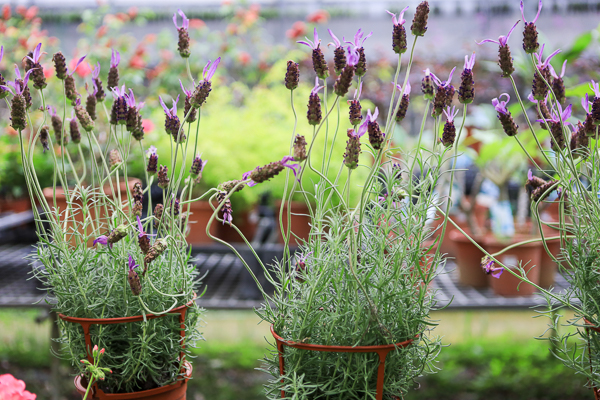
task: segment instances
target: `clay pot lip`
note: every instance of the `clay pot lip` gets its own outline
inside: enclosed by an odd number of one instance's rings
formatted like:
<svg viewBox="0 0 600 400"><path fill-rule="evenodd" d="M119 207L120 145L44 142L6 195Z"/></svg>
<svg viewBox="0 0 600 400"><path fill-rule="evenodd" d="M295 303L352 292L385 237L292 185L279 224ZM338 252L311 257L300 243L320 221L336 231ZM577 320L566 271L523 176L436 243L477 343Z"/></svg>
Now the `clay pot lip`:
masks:
<svg viewBox="0 0 600 400"><path fill-rule="evenodd" d="M184 363L183 368L185 371L184 379L175 382L171 384L152 389L134 392L108 394L101 391L100 398L111 399L136 399L155 395L173 390L186 383L191 378L193 370L192 364L187 359ZM87 388L84 388L81 382L82 380L82 375L77 375L74 379L74 383L76 390L82 394L86 392Z"/></svg>
<svg viewBox="0 0 600 400"><path fill-rule="evenodd" d="M326 352L347 352L354 353L377 352L383 350L391 350L395 348L402 348L412 344L414 340L419 338L418 334L413 338L401 342L384 345L362 346L343 346L321 345L297 342L284 339L275 332L272 323L270 329L271 333L277 342L287 346L307 350Z"/></svg>
<svg viewBox="0 0 600 400"><path fill-rule="evenodd" d="M458 230L453 230L449 232L445 232L449 235L450 240L457 242L464 243L469 242L467 243L471 243L471 240L470 240L466 237ZM464 229L466 233L468 233L476 242L480 243L485 239L486 235L471 235L469 231Z"/></svg>

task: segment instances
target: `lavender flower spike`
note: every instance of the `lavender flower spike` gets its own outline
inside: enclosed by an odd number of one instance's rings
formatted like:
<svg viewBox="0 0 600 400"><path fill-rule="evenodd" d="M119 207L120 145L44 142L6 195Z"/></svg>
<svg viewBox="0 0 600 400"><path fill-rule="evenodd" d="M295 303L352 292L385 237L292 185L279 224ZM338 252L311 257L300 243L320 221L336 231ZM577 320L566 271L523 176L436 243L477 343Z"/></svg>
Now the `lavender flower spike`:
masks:
<svg viewBox="0 0 600 400"><path fill-rule="evenodd" d="M503 129L508 136L516 136L518 132L518 126L515 122L511 114L508 110L506 106L511 97L506 93L502 93L499 97L492 100L492 103L497 112L497 116L503 127ZM506 101L499 100L502 96L506 96Z"/></svg>
<svg viewBox="0 0 600 400"><path fill-rule="evenodd" d="M545 61L542 62L543 56L543 52L545 44L542 44L539 53L534 54L534 58L535 57L537 61L537 65L538 69L542 69L550 67L549 66L549 61L556 55L562 51L559 49L556 50L547 57Z"/></svg>
<svg viewBox="0 0 600 400"><path fill-rule="evenodd" d="M299 41L296 43L304 44L312 49L312 55L313 67L318 77L322 79L326 79L329 75L328 66L326 62L322 51L320 48L320 41L318 36L317 30L315 26L314 33L314 42L305 37L306 41Z"/></svg>
<svg viewBox="0 0 600 400"><path fill-rule="evenodd" d="M405 12L410 8L407 5L400 13L398 19L397 19L395 14L390 12L386 10L386 12L392 16L393 27L392 38L392 47L395 53L400 54L406 53L407 47L406 28L403 26L406 21L403 17Z"/></svg>
<svg viewBox="0 0 600 400"><path fill-rule="evenodd" d="M188 31L189 25L189 20L179 8L175 14L174 12L173 18L173 22L178 31L178 50L182 58L189 58L190 54L190 39ZM183 20L181 28L178 26L177 19L177 14L181 16Z"/></svg>
<svg viewBox="0 0 600 400"><path fill-rule="evenodd" d="M545 122L549 123L551 138L552 149L555 151L564 150L566 147L566 143L565 136L563 132L563 126L570 125L571 123L566 121L571 115L572 107L571 103L564 111L559 103L557 104L558 112L552 111L551 118L547 119L538 119L537 122Z"/></svg>
<svg viewBox="0 0 600 400"><path fill-rule="evenodd" d="M507 43L510 36L520 21L519 19L513 26L510 30L506 36L500 36L497 41L492 39L486 39L480 42L475 42L479 45L488 42L495 43L499 44L499 48L498 53L499 56L498 60L498 64L502 72L502 77L507 77L511 76L514 71L513 59L511 55L510 50Z"/></svg>
<svg viewBox="0 0 600 400"><path fill-rule="evenodd" d="M42 54L43 54L41 51L41 47L42 43L39 43L36 47L33 52L32 57L27 56L28 59L32 61L33 64L35 64L39 63L39 60ZM0 59L1 61L1 57Z"/></svg>
<svg viewBox="0 0 600 400"><path fill-rule="evenodd" d="M551 74L549 64L550 59L560 52L560 49L555 51L543 61L543 55L544 45L542 45L539 53L535 53L534 56L537 61L536 65L538 70L534 74L532 86L533 97L537 100L543 100L549 92L548 87L545 83L550 83L551 79Z"/></svg>
<svg viewBox="0 0 600 400"><path fill-rule="evenodd" d="M297 41L297 43L303 44L309 47L313 50L315 50L319 48L320 42L317 31L316 26L314 29L314 41L312 41L306 37L305 36L306 41Z"/></svg>
<svg viewBox="0 0 600 400"><path fill-rule="evenodd" d="M542 0L539 0L538 11L535 18L531 21L527 22L524 16L524 5L522 0L521 0L520 4L520 8L522 15L523 20L525 25L523 35L523 47L526 53L530 54L535 53L539 47L538 38L538 34L537 29L535 23L536 23L542 9Z"/></svg>
<svg viewBox="0 0 600 400"><path fill-rule="evenodd" d="M497 112L500 113L504 114L508 114L509 112L506 106L510 99L510 97L508 93L504 93L499 96L500 97L492 99L492 104ZM506 100L504 101L499 100L502 96L506 96Z"/></svg>
<svg viewBox="0 0 600 400"><path fill-rule="evenodd" d="M560 104L564 104L566 101L566 91L563 79L565 72L567 61L566 59L562 66L560 75L557 74L552 66L553 65L549 65L551 75L554 78L552 84L552 88L557 100Z"/></svg>
<svg viewBox="0 0 600 400"><path fill-rule="evenodd" d="M366 58L363 45L366 40L374 33L370 32L365 38L361 28L355 33L354 42L345 41L354 46L354 49L358 56L358 59L356 63L354 63L355 67L355 72L358 77L364 76L367 70L367 65Z"/></svg>
<svg viewBox="0 0 600 400"><path fill-rule="evenodd" d="M339 75L346 65L346 55L344 50L343 45L330 29L327 30L334 41L333 43L329 43L328 46L333 44L335 46L334 53L334 68L335 72ZM343 38L344 42L346 40Z"/></svg>
<svg viewBox="0 0 600 400"><path fill-rule="evenodd" d="M138 274L133 270L139 266L135 261L129 253L128 264L129 268L128 279L130 287L134 296L140 296L142 288L140 280Z"/></svg>

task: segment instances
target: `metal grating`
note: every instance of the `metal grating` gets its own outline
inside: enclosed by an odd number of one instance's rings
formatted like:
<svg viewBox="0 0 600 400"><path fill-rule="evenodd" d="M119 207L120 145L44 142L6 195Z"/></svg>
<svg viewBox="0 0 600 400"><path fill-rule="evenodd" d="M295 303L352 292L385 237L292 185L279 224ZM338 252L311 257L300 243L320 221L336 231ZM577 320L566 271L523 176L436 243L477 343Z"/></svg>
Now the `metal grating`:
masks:
<svg viewBox="0 0 600 400"><path fill-rule="evenodd" d="M204 296L197 301L200 306L213 309L249 309L259 306L264 301L255 283L240 260L226 248L212 247L193 249L192 262L197 266L200 276L204 276L202 282L206 289ZM30 263L25 257L32 252L32 245L0 245L0 307L47 306L43 299L45 292L40 289L41 285L32 276ZM431 285L437 289L436 297L439 308L447 306L451 309L472 308L524 308L546 304L544 298L538 294L526 297L506 297L496 296L490 288L481 289L460 285L456 265L449 260L444 268ZM282 246L270 245L257 252L263 261L268 263L282 252ZM259 281L264 284L264 277L259 274L260 268L249 250L241 248L238 250L258 277ZM555 292L559 292L568 286L561 274L556 275Z"/></svg>

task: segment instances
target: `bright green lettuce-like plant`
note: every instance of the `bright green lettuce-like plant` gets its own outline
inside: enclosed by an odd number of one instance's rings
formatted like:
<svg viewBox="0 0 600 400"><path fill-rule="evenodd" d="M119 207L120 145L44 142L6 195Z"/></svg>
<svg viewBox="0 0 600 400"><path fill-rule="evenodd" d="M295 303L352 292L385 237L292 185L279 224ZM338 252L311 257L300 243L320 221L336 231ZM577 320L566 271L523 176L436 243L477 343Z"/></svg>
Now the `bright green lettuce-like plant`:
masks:
<svg viewBox="0 0 600 400"><path fill-rule="evenodd" d="M369 36L360 30L347 48L329 31L335 43L334 62L337 78L329 78L329 67L324 57L316 29L313 41L299 42L311 47L316 80L308 99L307 124L300 119L295 95L299 82L298 64L288 60L285 81L296 122L289 140L289 152L272 158L277 160L249 171L234 183L220 188L220 209L227 209L227 200L239 190L256 190L266 181L285 171L284 201L288 201L299 194L310 207L311 235L293 254L289 248L290 232L283 229L283 220L291 217L280 210L280 221L286 244L282 258L262 270L275 293L262 289L266 303L257 313L285 340L319 345L368 346L391 344L413 340L406 348L397 347L387 356L383 398L399 398L413 386L415 377L434 370L433 363L440 350L440 341L428 333L435 324L428 314L435 305L434 290L427 287L438 271L434 266L443 260L432 239L434 234L426 223L428 211L442 202L434 190L443 174L449 175L451 188L454 174L452 166L462 129L457 127L454 120L459 111L452 107L456 91L463 108L463 125L467 104L473 100L473 74L474 55L466 60L460 87L456 90L451 84L452 74L443 82L427 69L422 82L426 105L416 147L412 150L393 147L390 133L404 117L410 101L410 74L417 37L426 32L428 4L424 1L417 9L411 30L414 36L408 63L403 66L401 56L408 50L403 15L393 17L393 46L398 58L388 116L379 116L378 109L363 111L360 102L363 78L369 69L362 45ZM280 398L282 389L288 398L316 399L335 398L376 398L377 354L324 353L284 347L285 373L280 377L279 355L275 347L266 358L264 368L273 378L267 386L268 399ZM427 143L423 140L431 109L435 140ZM341 112L340 102L350 104L347 112ZM337 144L346 141L345 152L339 151ZM357 188L360 193L354 198L348 194ZM326 95L333 85L333 101ZM316 174L316 179L306 179L308 173ZM307 128L312 128L312 134L303 135ZM260 279L248 268L255 280ZM404 66L404 79L399 78Z"/></svg>
<svg viewBox="0 0 600 400"><path fill-rule="evenodd" d="M42 65L44 54L39 43L24 60L24 73L16 66L13 74L4 71L0 79L0 97L4 98L10 110L12 128L17 130L25 178L31 199L41 207L34 212L39 242L31 259L36 263L35 273L48 290L47 300L56 312L69 317L93 319L153 315L162 317L124 324L92 325L90 331L92 343L107 350L97 367L113 370L97 385L107 393L125 393L155 388L183 379L183 355L188 356L196 340L202 338L197 329L201 311L194 301L198 295L198 279L185 239L189 214L189 203L200 199L192 197L192 188L200 182L206 161L199 157L199 126L202 107L211 92L211 80L221 59L208 63L197 82L189 72L187 85L181 84L185 101L178 102L184 111L181 121L178 116L176 95L170 109L159 99L165 114L165 131L172 141L170 158L146 143L142 115L146 111L119 75L120 53L113 50L108 72L96 65L86 85L89 89L86 94L73 74L76 68L67 67L65 57L59 52L52 56L56 77L46 78ZM79 361L92 353L86 346L81 325L60 319L62 353L82 375L86 367ZM51 187L44 191L33 161L40 156L52 161L53 171ZM135 158L145 160L144 183L130 179L129 160ZM155 181L164 193L160 204L144 203L145 194ZM49 86L59 86L64 95L61 103L47 104L44 96ZM184 323L185 339L180 337L181 327L177 314L169 314L173 308L188 305ZM186 44L187 17L180 12L184 24L179 28L181 50ZM191 167L175 171L175 167L180 160L191 160ZM213 194L213 189L202 196Z"/></svg>

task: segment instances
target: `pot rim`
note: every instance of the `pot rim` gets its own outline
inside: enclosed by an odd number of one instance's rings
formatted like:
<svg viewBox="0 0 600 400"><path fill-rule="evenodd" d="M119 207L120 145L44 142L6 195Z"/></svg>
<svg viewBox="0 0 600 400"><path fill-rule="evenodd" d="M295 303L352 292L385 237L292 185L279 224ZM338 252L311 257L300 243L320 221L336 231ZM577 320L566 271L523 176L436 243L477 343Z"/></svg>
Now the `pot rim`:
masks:
<svg viewBox="0 0 600 400"><path fill-rule="evenodd" d="M99 393L96 396L101 399L122 399L126 400L152 396L170 391L176 389L185 384L191 378L193 370L192 364L186 360L182 369L185 369L184 379L177 381L171 384L152 389L134 392L122 393L104 393L101 389L97 389ZM81 382L82 378L82 375L77 375L74 379L74 384L77 391L85 393L88 388L84 388Z"/></svg>
<svg viewBox="0 0 600 400"><path fill-rule="evenodd" d="M414 338L409 339L405 341L386 345L362 346L341 346L321 345L302 343L284 339L276 333L275 333L273 325L271 323L270 330L276 341L290 347L308 350L327 352L345 352L358 353L377 352L383 350L391 350L395 348L402 348L406 347L419 337L418 333Z"/></svg>
<svg viewBox="0 0 600 400"><path fill-rule="evenodd" d="M90 318L72 317L59 313L58 316L65 321L74 323L99 324L99 325L114 324L143 321L144 320L159 318L167 314L173 314L180 313L185 308L190 307L197 298L197 294L194 292L194 297L187 303L162 314L151 314L139 315L128 317L106 318Z"/></svg>

